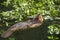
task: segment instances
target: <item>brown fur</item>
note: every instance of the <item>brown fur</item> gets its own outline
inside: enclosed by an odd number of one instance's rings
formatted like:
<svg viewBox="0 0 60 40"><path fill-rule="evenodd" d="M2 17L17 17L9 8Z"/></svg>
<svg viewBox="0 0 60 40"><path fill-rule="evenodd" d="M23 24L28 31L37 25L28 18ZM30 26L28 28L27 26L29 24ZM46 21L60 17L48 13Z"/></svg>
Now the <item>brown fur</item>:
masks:
<svg viewBox="0 0 60 40"><path fill-rule="evenodd" d="M4 38L6 38L10 36L13 32L20 29L20 30L29 28L33 28L41 25L43 21L43 17L39 14L36 15L36 16L31 19L28 20L24 22L20 22L15 24L8 29L8 30L3 33L2 33L1 37Z"/></svg>

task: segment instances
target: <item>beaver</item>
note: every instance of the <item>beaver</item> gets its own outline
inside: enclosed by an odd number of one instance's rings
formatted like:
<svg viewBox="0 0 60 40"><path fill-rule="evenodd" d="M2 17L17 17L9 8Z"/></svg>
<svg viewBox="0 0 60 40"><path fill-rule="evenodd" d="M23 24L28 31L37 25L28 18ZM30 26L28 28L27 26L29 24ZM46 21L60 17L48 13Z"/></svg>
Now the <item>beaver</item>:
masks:
<svg viewBox="0 0 60 40"><path fill-rule="evenodd" d="M34 28L39 26L43 23L43 19L42 15L38 14L35 15L37 16L35 16L31 19L29 19L23 22L19 22L13 25L3 33L2 33L1 37L3 38L7 38L8 37L14 32L17 30L21 30L29 28Z"/></svg>

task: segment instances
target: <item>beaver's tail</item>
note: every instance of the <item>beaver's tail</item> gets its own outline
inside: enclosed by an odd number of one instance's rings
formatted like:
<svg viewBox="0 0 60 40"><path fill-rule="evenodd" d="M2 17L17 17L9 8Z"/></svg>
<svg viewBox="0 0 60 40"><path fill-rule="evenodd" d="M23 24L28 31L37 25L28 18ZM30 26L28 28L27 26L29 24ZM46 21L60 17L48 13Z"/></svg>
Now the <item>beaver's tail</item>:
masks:
<svg viewBox="0 0 60 40"><path fill-rule="evenodd" d="M8 30L3 33L2 33L1 37L4 38L6 38L10 36L13 32L11 29L8 29Z"/></svg>

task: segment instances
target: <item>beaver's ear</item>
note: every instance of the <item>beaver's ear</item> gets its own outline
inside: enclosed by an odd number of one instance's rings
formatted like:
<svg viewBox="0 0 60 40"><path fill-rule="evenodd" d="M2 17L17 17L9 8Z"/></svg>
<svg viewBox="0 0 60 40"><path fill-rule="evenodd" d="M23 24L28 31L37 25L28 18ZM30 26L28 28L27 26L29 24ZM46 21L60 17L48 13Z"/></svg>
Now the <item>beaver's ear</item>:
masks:
<svg viewBox="0 0 60 40"><path fill-rule="evenodd" d="M40 14L36 14L38 15L34 16L33 20L35 20L39 18Z"/></svg>
<svg viewBox="0 0 60 40"><path fill-rule="evenodd" d="M41 15L39 14L38 14L34 17L37 18Z"/></svg>

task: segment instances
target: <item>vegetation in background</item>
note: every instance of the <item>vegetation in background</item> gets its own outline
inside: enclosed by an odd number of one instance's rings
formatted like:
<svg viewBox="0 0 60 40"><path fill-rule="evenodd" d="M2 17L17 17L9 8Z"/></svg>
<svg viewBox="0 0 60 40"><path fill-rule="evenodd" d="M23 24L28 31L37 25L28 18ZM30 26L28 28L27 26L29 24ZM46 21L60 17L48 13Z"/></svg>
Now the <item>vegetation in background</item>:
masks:
<svg viewBox="0 0 60 40"><path fill-rule="evenodd" d="M0 38L0 40L58 40L60 37L60 0L0 0L0 34L1 34L6 30L12 25L18 22L25 20L30 16L32 16L38 13L41 13L39 14L44 15L44 19L45 19L43 24L42 27L36 29L35 27L35 29L31 29L26 31L22 31L19 33L15 32L15 36L14 34L8 38L6 39ZM19 37L19 35L20 35L20 36Z"/></svg>

